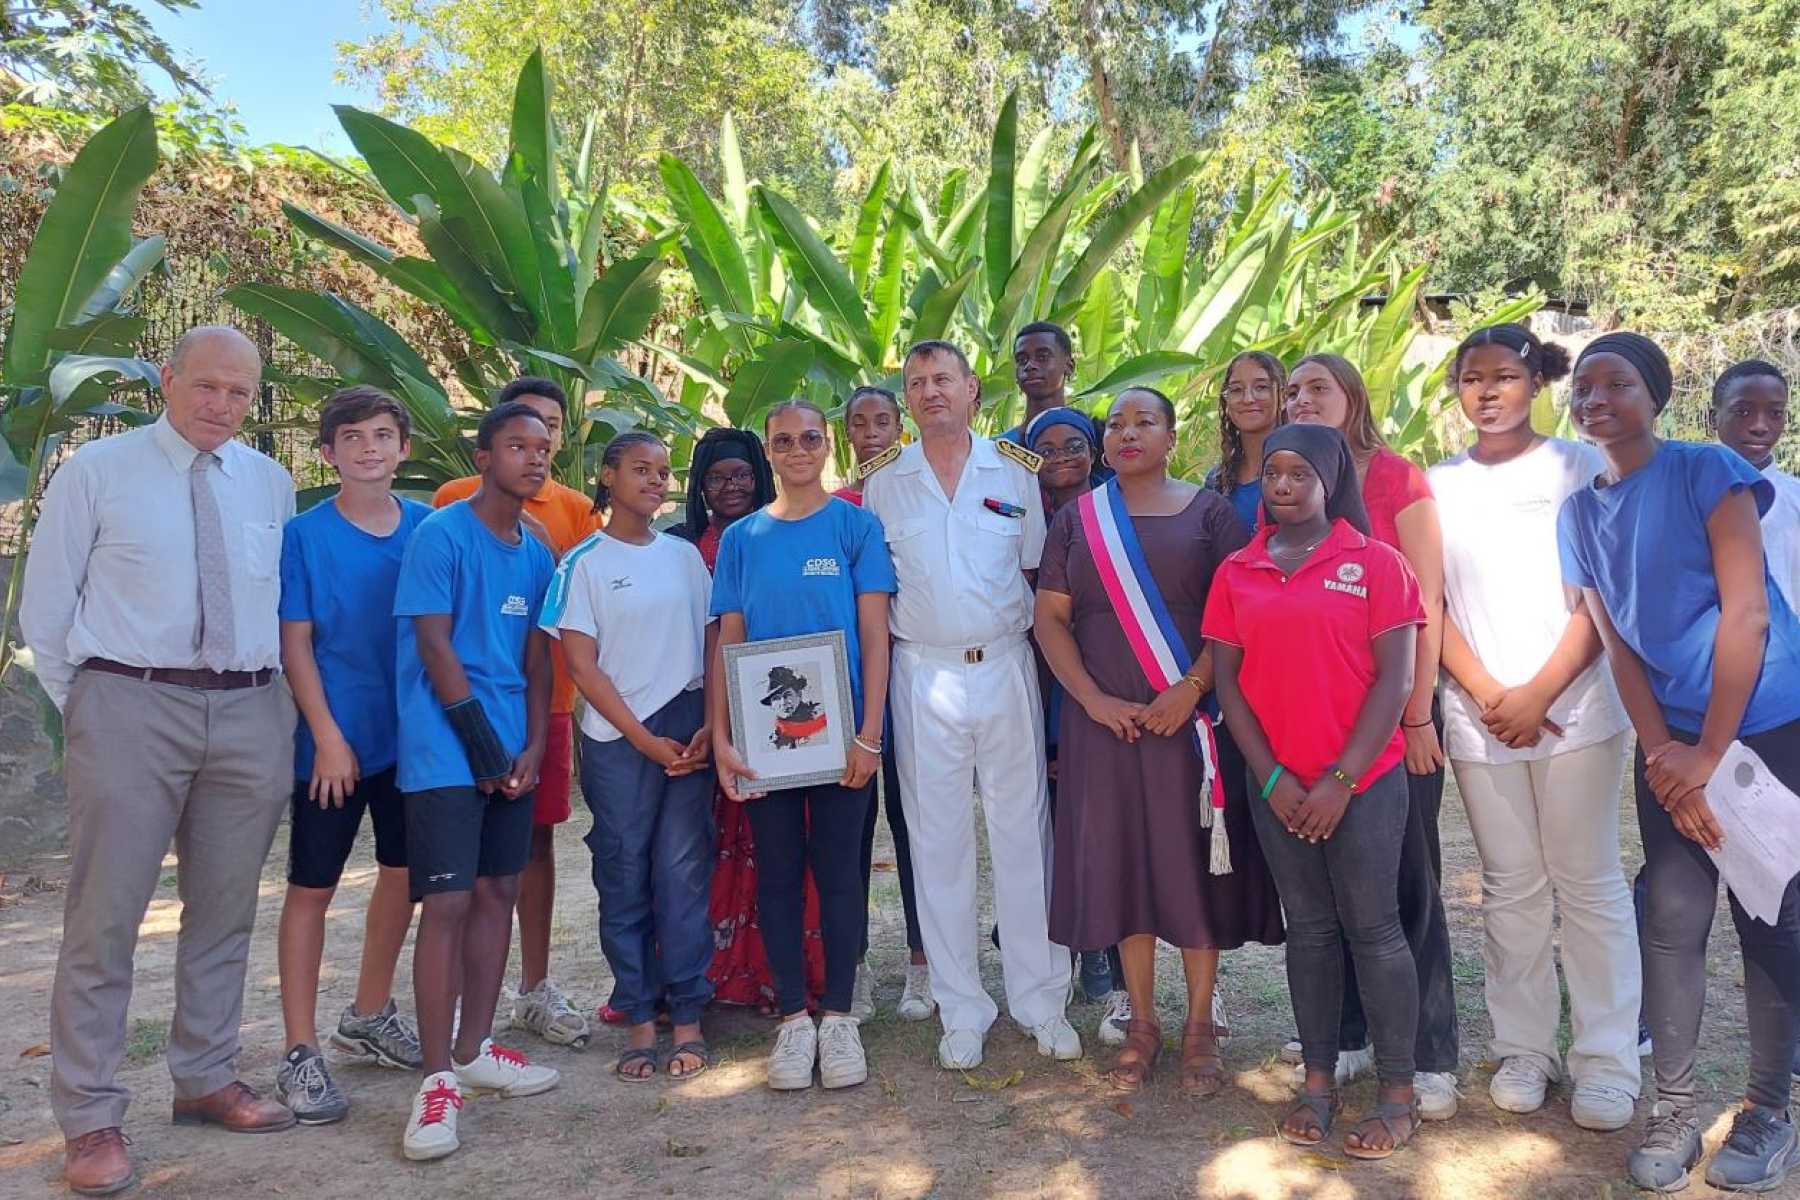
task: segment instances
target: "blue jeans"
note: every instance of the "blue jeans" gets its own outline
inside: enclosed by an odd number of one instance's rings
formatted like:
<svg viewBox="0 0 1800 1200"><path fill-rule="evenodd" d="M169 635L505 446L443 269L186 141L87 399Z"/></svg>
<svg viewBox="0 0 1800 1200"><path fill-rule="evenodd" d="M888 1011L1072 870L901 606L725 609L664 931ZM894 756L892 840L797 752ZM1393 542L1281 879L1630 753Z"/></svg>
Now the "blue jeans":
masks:
<svg viewBox="0 0 1800 1200"><path fill-rule="evenodd" d="M664 996L674 1023L696 1023L714 990L706 975L714 946L707 912L717 836L712 814L714 775L709 769L672 779L622 738L601 743L583 734L579 742L582 793L595 821L585 840L591 851L593 879L599 898L601 948L616 979L611 1003L633 1023L652 1021ZM650 733L686 743L703 724L703 694L699 689L682 693L643 722Z"/></svg>

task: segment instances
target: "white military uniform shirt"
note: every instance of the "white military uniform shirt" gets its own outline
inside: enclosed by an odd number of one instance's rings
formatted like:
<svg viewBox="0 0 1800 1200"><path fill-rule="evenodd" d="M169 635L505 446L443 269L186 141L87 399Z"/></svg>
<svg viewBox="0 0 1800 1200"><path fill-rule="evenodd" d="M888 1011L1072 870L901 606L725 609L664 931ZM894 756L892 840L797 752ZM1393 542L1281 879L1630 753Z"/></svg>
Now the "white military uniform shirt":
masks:
<svg viewBox="0 0 1800 1200"><path fill-rule="evenodd" d="M998 451L991 440L974 436L954 497L947 498L919 443L906 446L896 461L870 475L863 483L863 505L881 520L900 586L890 610L890 630L896 639L935 647L972 649L1024 634L1033 624L1034 597L1022 571L1038 567L1047 529L1036 475Z"/></svg>
<svg viewBox="0 0 1800 1200"><path fill-rule="evenodd" d="M133 666L180 669L201 667L199 579L190 473L197 452L164 417L153 424L86 444L53 474L29 551L20 616L21 630L36 659L36 672L50 698L61 708L81 662L100 657ZM255 670L280 666L278 607L282 526L296 511L292 478L278 463L235 439L219 446L211 481L222 520L235 628L235 659L223 669Z"/></svg>
<svg viewBox="0 0 1800 1200"><path fill-rule="evenodd" d="M1774 503L1762 519L1763 538L1768 569L1789 606L1800 613L1800 479L1781 471L1772 463L1761 472L1774 486L1776 494Z"/></svg>

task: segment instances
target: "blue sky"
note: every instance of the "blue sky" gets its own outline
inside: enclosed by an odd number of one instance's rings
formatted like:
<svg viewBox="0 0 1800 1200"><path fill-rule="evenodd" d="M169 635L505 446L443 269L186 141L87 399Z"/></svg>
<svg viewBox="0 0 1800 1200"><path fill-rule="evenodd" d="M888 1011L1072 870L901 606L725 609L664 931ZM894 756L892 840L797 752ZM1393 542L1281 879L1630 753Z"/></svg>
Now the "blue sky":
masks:
<svg viewBox="0 0 1800 1200"><path fill-rule="evenodd" d="M172 14L149 2L140 6L162 37L182 55L197 59L214 85L214 97L234 103L252 144L281 142L340 152L349 148L329 107L336 102L373 107L372 90L335 82L337 41L359 41L387 27L385 22L364 12L365 0L202 0L202 7Z"/></svg>

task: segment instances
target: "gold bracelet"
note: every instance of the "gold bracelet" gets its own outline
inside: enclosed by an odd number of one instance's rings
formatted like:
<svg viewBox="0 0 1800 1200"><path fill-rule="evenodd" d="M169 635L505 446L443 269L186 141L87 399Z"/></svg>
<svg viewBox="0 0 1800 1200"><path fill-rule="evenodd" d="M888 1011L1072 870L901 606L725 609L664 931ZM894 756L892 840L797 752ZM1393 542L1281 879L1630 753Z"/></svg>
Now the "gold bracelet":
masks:
<svg viewBox="0 0 1800 1200"><path fill-rule="evenodd" d="M1195 676L1189 674L1182 676L1180 681L1193 685L1199 695L1204 696L1209 689L1205 685L1201 679Z"/></svg>

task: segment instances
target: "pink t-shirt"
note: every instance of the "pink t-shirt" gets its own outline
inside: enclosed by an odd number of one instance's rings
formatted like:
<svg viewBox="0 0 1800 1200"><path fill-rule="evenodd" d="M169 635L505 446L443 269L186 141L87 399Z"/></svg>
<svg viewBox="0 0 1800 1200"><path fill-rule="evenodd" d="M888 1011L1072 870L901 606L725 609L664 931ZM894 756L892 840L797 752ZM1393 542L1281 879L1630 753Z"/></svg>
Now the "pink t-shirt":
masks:
<svg viewBox="0 0 1800 1200"><path fill-rule="evenodd" d="M1401 545L1396 523L1399 513L1419 501L1433 498L1424 471L1389 448L1377 449L1366 470L1362 488L1364 504L1370 521L1372 535L1378 540L1399 549Z"/></svg>

